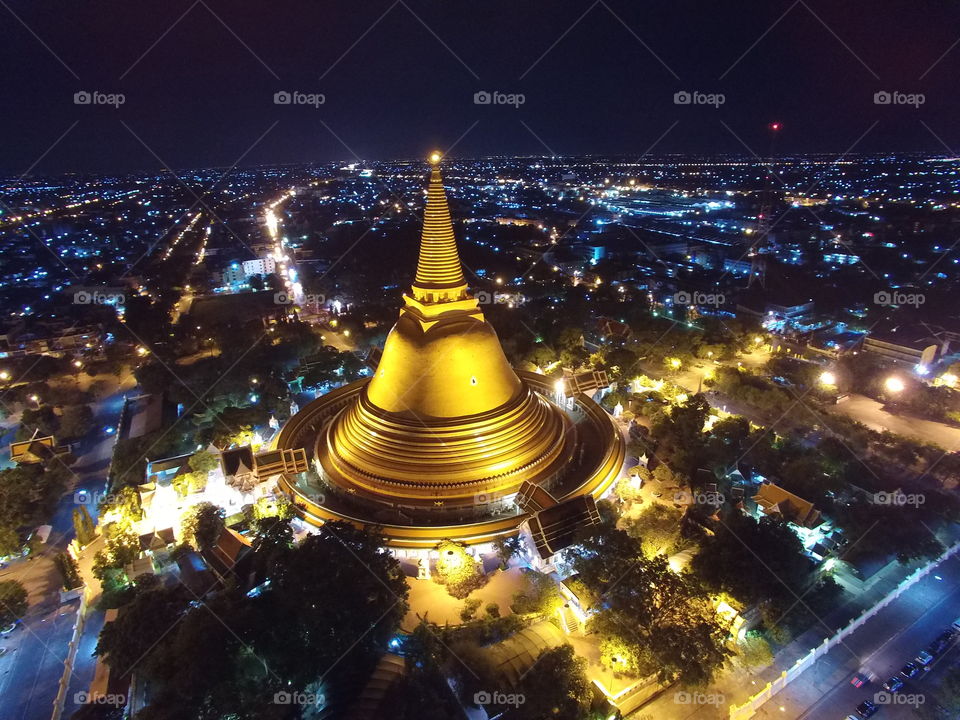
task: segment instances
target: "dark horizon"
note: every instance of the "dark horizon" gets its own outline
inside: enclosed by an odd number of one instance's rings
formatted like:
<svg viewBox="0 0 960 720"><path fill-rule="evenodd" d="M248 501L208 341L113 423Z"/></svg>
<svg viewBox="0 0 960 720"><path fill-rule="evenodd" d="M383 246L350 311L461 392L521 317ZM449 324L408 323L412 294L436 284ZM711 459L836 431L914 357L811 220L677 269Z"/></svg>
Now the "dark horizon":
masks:
<svg viewBox="0 0 960 720"><path fill-rule="evenodd" d="M123 173L164 169L325 163L341 158L421 158L438 146L456 157L539 155L768 155L767 123L783 122L775 155L909 152L955 155L958 97L951 80L958 75L960 8L928 3L849 3L839 7L821 0L700 6L692 2L639 7L617 2L512 5L498 2L478 12L420 2L380 2L359 7L283 2L272 6L199 0L170 4L153 11L116 2L103 3L97 11L64 2L39 5L15 2L0 10L8 16L0 55L7 66L4 174ZM123 94L123 104L75 104L75 93ZM684 92L723 97L723 102L676 104L674 95ZM307 104L275 104L274 95L302 92ZM509 104L474 102L481 92L502 93ZM902 93L905 101L875 102L875 93Z"/></svg>

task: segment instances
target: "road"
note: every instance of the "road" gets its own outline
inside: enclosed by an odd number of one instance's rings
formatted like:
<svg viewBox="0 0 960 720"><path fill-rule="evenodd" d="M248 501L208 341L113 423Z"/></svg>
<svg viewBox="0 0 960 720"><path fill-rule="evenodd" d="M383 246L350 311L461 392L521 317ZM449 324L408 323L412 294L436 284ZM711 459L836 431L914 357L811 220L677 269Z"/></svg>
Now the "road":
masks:
<svg viewBox="0 0 960 720"><path fill-rule="evenodd" d="M29 615L2 645L10 651L0 660L0 695L2 699L3 717L12 720L49 720L58 690L69 641L73 631L79 601L61 607Z"/></svg>
<svg viewBox="0 0 960 720"><path fill-rule="evenodd" d="M803 720L812 720L851 713L861 701L874 699L875 693L883 692L882 683L892 676L960 615L960 560L955 556L940 565L936 571L920 581L825 656L797 680L763 706L755 717ZM926 689L960 654L960 648L956 647L938 660L931 671L916 679L908 681L900 691L900 696L923 696ZM911 705L886 705L875 717L884 719L915 718ZM855 672L867 672L878 679L859 689L849 683Z"/></svg>
<svg viewBox="0 0 960 720"><path fill-rule="evenodd" d="M60 576L53 563L53 556L66 548L73 535L72 513L79 501L86 503L91 515L96 516L96 500L104 489L116 435L105 433L104 427L117 427L125 393L132 387L132 376L128 376L116 391L92 405L95 419L91 431L75 450L77 460L72 467L74 484L60 500L50 521L53 529L46 544L30 557L12 562L0 575L0 579L17 579L28 587L30 607L27 615L17 629L0 641L0 647L9 650L0 660L0 717L12 720L49 720L63 670L63 664L75 622L79 601L59 606ZM73 693L87 689L93 676L95 661L91 654L102 622L102 613L89 612L76 660L64 714L67 719L75 708L72 702Z"/></svg>
<svg viewBox="0 0 960 720"><path fill-rule="evenodd" d="M960 451L960 429L943 423L907 416L893 414L885 410L883 404L865 396L851 393L846 400L830 408L830 412L843 414L877 431L889 431L896 434L935 443L949 451ZM702 383L705 373L716 364L711 361L699 361L703 368L691 367L684 368L666 378L692 392L705 387ZM737 361L751 371L762 372L762 367L771 356L765 349L742 355ZM823 415L823 411L814 406L817 415ZM722 365L732 366L737 362L726 362ZM738 410L733 407L727 407L732 413Z"/></svg>
<svg viewBox="0 0 960 720"><path fill-rule="evenodd" d="M874 430L888 430L897 434L936 443L948 451L960 450L960 429L942 423L906 416L893 414L885 410L883 404L865 396L852 394L849 398L833 408L834 412L841 413L861 422Z"/></svg>

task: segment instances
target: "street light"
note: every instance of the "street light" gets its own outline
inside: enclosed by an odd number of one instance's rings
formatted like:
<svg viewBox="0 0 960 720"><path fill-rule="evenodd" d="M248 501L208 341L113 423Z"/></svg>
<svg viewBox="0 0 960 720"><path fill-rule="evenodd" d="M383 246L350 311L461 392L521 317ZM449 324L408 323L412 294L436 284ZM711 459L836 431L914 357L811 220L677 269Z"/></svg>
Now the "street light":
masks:
<svg viewBox="0 0 960 720"><path fill-rule="evenodd" d="M894 376L886 378L885 384L885 388L888 392L895 393L901 393L905 388L905 384L901 378Z"/></svg>
<svg viewBox="0 0 960 720"><path fill-rule="evenodd" d="M0 372L0 380L4 381L4 382L9 380L11 376L9 372L5 370L1 371Z"/></svg>
<svg viewBox="0 0 960 720"><path fill-rule="evenodd" d="M829 386L836 385L836 377L834 373L829 371L824 371L820 376L820 380L821 384Z"/></svg>

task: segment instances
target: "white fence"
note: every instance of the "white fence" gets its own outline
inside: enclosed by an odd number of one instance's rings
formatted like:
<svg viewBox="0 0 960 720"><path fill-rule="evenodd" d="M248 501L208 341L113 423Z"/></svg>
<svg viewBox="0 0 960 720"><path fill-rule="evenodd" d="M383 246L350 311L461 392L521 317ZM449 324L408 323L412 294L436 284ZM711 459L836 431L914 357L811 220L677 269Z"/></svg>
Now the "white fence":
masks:
<svg viewBox="0 0 960 720"><path fill-rule="evenodd" d="M937 559L918 569L902 581L895 588L876 604L868 609L831 637L825 638L823 642L800 659L790 668L782 672L780 676L766 685L763 689L739 706L730 705L729 720L749 720L759 708L815 663L821 657L859 628L877 613L899 597L905 591L918 581L927 575L942 562L960 550L960 543L956 543Z"/></svg>
<svg viewBox="0 0 960 720"><path fill-rule="evenodd" d="M69 688L76 656L85 621L85 616L87 599L86 586L80 594L80 602L73 632L68 647L68 652L64 662L64 670L60 680L58 691L54 704L53 712L51 720L59 720L63 712L67 692Z"/></svg>

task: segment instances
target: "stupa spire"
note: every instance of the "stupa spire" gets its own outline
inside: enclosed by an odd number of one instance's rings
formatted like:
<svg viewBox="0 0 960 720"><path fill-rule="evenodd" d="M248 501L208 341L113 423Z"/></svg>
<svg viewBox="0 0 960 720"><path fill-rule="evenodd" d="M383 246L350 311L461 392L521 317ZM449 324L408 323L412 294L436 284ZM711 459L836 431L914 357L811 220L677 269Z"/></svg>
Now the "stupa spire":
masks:
<svg viewBox="0 0 960 720"><path fill-rule="evenodd" d="M466 292L466 286L452 225L448 203L439 168L440 153L430 155L431 171L427 194L416 275L412 287L413 295L419 302L449 302L463 299Z"/></svg>

